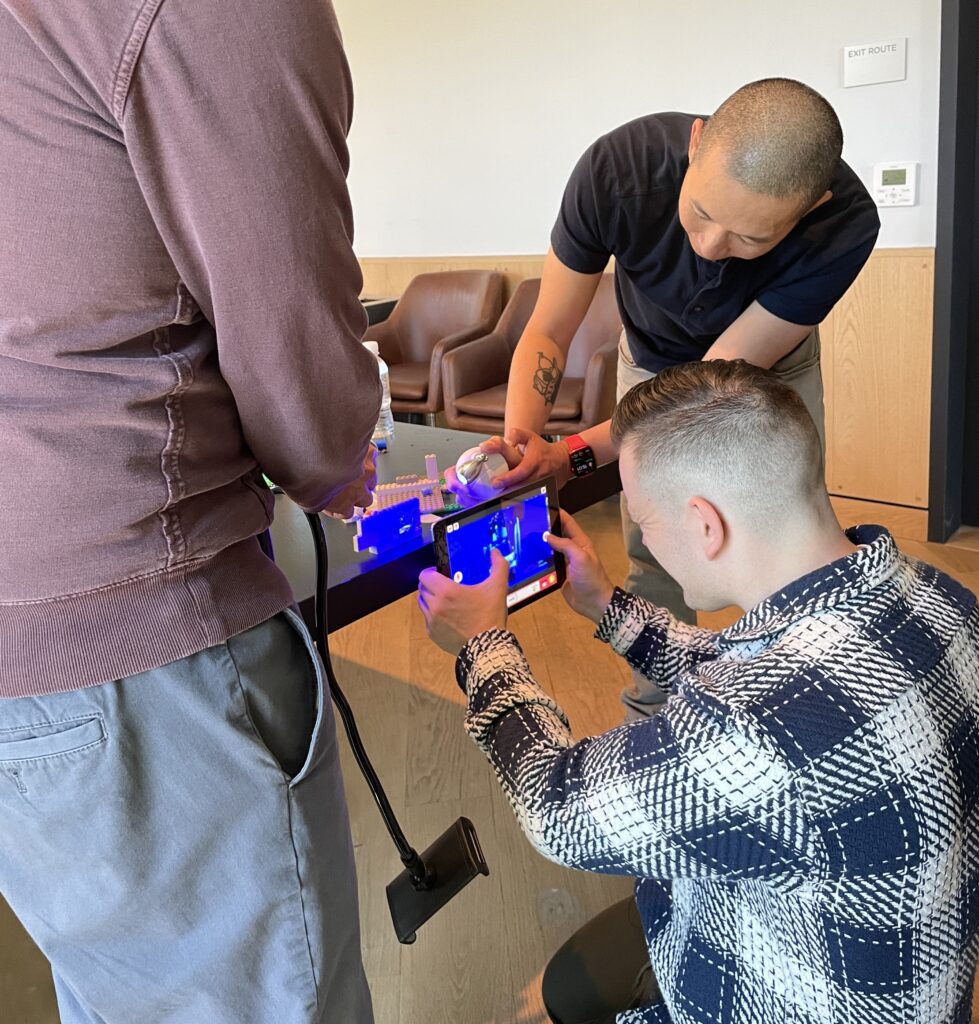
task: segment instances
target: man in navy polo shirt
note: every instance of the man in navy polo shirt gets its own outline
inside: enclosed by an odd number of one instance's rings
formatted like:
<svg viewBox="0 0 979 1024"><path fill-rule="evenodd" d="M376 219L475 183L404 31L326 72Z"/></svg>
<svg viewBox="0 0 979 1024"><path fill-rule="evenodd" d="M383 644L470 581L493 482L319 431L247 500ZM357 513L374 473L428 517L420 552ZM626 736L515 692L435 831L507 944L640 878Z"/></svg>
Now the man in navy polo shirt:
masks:
<svg viewBox="0 0 979 1024"><path fill-rule="evenodd" d="M855 279L875 244L880 224L874 203L855 173L840 159L844 136L831 104L808 86L788 79L768 79L746 85L725 101L709 120L683 113L651 114L624 125L597 140L579 160L566 189L546 257L539 299L512 360L507 396L505 437L485 442L485 449L503 451L512 469L497 482L502 488L543 475L554 475L561 483L615 457L607 422L551 445L539 436L553 404L570 345L610 260L614 256L616 293L624 327L619 349L618 397L667 366L704 359L741 359L775 372L801 395L823 438L823 408L817 327ZM679 588L643 547L641 533L623 508L623 529L632 568L625 587L689 622L696 621ZM639 675L623 697L632 716L650 714L665 697ZM537 374L545 364L555 372Z"/></svg>

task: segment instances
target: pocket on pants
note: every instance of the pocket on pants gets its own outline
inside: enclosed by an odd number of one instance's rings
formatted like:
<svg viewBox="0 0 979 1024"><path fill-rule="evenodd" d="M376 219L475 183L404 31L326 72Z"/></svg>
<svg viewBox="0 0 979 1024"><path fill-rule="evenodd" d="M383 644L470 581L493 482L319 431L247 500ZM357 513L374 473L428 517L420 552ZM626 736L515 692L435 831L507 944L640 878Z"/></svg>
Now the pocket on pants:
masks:
<svg viewBox="0 0 979 1024"><path fill-rule="evenodd" d="M313 729L306 758L298 773L289 781L290 788L294 788L310 775L323 757L329 752L334 751L336 740L328 686L325 676L325 671L312 637L301 617L289 608L283 613L295 630L306 648L314 672L316 683L316 712Z"/></svg>
<svg viewBox="0 0 979 1024"><path fill-rule="evenodd" d="M229 639L225 645L235 677L239 720L248 734L262 748L264 759L271 760L289 784L296 784L308 775L326 750L335 754L335 736L328 707L324 707L324 698L329 692L321 664L310 636L301 619L290 610L286 610L259 626Z"/></svg>
<svg viewBox="0 0 979 1024"><path fill-rule="evenodd" d="M227 641L226 646L237 687L240 719L246 731L285 777L290 786L299 785L325 757L336 757L336 738L325 673L311 636L301 618L289 608L268 621Z"/></svg>
<svg viewBox="0 0 979 1024"><path fill-rule="evenodd" d="M101 744L107 738L101 715L89 715L81 717L0 729L0 764L40 760L73 753Z"/></svg>
<svg viewBox="0 0 979 1024"><path fill-rule="evenodd" d="M620 401L629 390L636 385L655 376L652 372L646 370L637 365L630 348L624 330L620 336L618 351L618 358L616 366L616 402Z"/></svg>
<svg viewBox="0 0 979 1024"><path fill-rule="evenodd" d="M627 336L624 330L620 334L618 345L618 357L627 367L634 368L636 365Z"/></svg>
<svg viewBox="0 0 979 1024"><path fill-rule="evenodd" d="M772 370L782 382L790 384L820 364L821 346L818 328L815 328L797 347L772 366Z"/></svg>

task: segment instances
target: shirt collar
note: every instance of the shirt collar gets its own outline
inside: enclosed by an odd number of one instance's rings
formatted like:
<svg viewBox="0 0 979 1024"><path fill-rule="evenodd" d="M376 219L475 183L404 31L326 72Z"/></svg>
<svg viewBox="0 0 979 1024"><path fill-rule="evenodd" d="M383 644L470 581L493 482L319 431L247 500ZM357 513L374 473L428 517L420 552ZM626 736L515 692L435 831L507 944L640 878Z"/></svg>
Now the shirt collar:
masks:
<svg viewBox="0 0 979 1024"><path fill-rule="evenodd" d="M777 633L799 619L850 601L872 590L893 576L898 569L899 552L889 532L881 526L858 526L845 531L848 539L859 547L855 552L809 573L764 600L719 634L718 643L723 647Z"/></svg>

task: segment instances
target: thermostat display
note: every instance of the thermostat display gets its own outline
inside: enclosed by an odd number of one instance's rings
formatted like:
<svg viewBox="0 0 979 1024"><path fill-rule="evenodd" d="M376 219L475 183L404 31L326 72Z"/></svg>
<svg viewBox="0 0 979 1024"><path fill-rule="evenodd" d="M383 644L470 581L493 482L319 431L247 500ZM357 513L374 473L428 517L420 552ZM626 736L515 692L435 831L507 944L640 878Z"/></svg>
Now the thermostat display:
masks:
<svg viewBox="0 0 979 1024"><path fill-rule="evenodd" d="M917 204L917 162L892 162L877 164L874 168L873 195L878 206L912 206Z"/></svg>

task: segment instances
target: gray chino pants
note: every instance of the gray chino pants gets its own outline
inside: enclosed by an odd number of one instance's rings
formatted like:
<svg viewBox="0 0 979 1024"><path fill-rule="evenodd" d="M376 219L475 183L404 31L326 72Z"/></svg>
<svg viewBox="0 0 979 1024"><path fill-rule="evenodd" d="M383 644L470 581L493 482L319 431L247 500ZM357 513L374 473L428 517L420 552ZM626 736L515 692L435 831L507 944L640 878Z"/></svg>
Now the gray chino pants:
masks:
<svg viewBox="0 0 979 1024"><path fill-rule="evenodd" d="M689 623L696 623L696 613L685 604L680 586L666 573L645 547L639 527L630 519L624 495L620 500L623 536L630 562L630 571L625 582L625 589L669 610L676 618ZM773 370L787 384L797 391L811 414L825 447L825 423L822 380L820 366L820 341L817 327L800 345L773 366ZM665 699L664 691L634 671L633 682L622 694L628 721L655 713ZM631 387L655 375L636 365L623 330L619 345L617 375L617 402Z"/></svg>
<svg viewBox="0 0 979 1024"><path fill-rule="evenodd" d="M66 693L0 701L0 891L51 962L63 1023L71 1024L371 1024L373 1016L361 960L355 871L331 703L320 663L304 626L291 610L199 654L137 676Z"/></svg>

